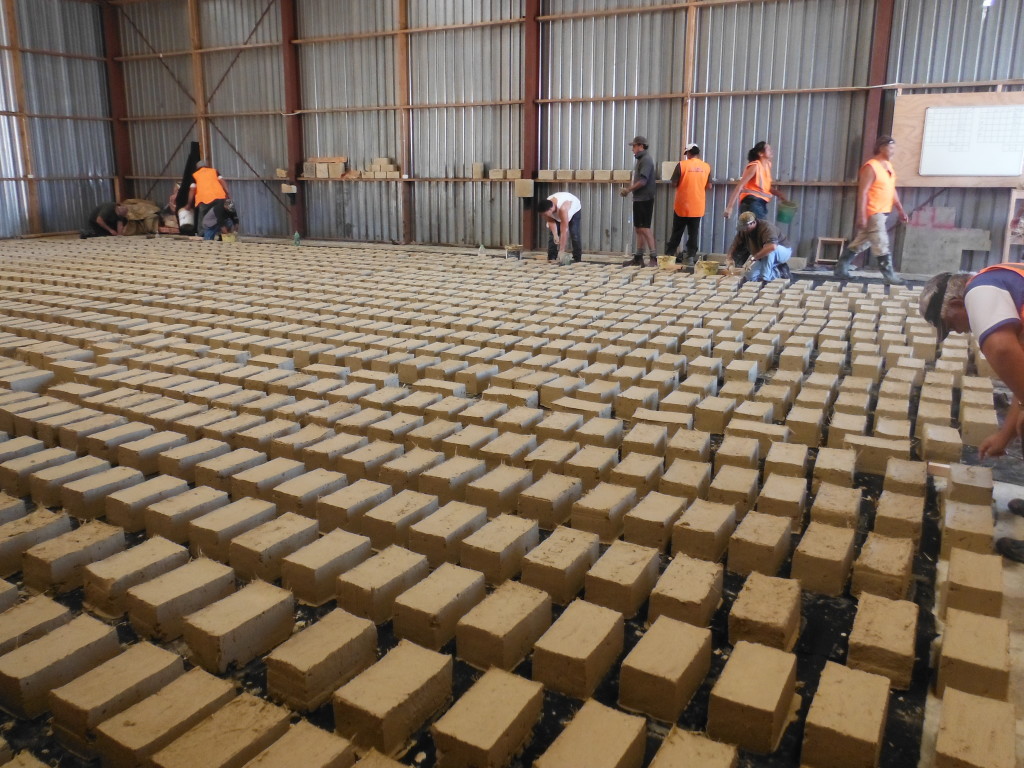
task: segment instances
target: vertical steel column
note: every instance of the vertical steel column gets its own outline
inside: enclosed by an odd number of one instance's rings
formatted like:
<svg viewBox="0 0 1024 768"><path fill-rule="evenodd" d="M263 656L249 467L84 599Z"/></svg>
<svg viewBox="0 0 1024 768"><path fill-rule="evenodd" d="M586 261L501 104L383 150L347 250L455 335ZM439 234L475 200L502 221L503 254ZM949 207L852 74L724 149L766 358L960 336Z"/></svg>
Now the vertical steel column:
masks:
<svg viewBox="0 0 1024 768"><path fill-rule="evenodd" d="M682 124L683 128L682 143L679 157L683 158L683 149L693 138L690 133L692 118L692 96L694 85L696 58L697 8L693 4L686 7L684 56Z"/></svg>
<svg viewBox="0 0 1024 768"><path fill-rule="evenodd" d="M112 120L112 137L114 153L114 177L115 199L119 200L129 197L127 180L133 173L130 135L125 120L128 116L126 93L123 65L119 59L122 54L121 40L118 21L118 10L108 3L101 3L100 8L103 31L105 63L108 83L108 94L110 113Z"/></svg>
<svg viewBox="0 0 1024 768"><path fill-rule="evenodd" d="M15 0L3 0L3 8L9 32L12 62L14 94L17 106L17 129L27 194L29 233L34 234L42 232L42 221L38 185L27 116L28 110L26 95L22 57L22 46L18 23Z"/></svg>
<svg viewBox="0 0 1024 768"><path fill-rule="evenodd" d="M200 14L198 6L199 0L188 0L188 5L191 57L193 89L193 99L195 104L201 156L209 162L211 149L209 120L207 116L207 103L202 56L200 52L202 45Z"/></svg>
<svg viewBox="0 0 1024 768"><path fill-rule="evenodd" d="M870 57L868 85L875 86L868 92L862 141L862 158L871 157L875 139L882 130L881 119L881 109L884 91L880 86L886 83L894 13L895 0L877 0L874 29Z"/></svg>
<svg viewBox="0 0 1024 768"><path fill-rule="evenodd" d="M538 102L540 90L539 74L540 54L540 25L538 19L540 12L540 0L525 0L524 18L523 89L522 113L523 119L522 152L522 165L524 178L535 178L539 163L539 107ZM537 214L533 211L532 200L526 199L524 203L522 226L522 243L525 250L535 248Z"/></svg>
<svg viewBox="0 0 1024 768"><path fill-rule="evenodd" d="M408 0L398 0L398 34L395 40L396 49L395 55L397 99L400 137L399 160L402 175L413 178L414 174L412 151L412 136L411 87L409 65ZM401 190L402 212L402 242L407 243L415 242L414 190L411 182L399 180L398 184Z"/></svg>
<svg viewBox="0 0 1024 768"><path fill-rule="evenodd" d="M294 42L298 37L298 21L296 0L280 0L282 58L284 73L284 89L289 181L298 189L290 211L292 230L305 237L307 230L305 199L305 183L298 181L302 176L302 169L304 158L304 147L302 128L302 117L299 113L302 107L301 84L301 71L299 62L298 47Z"/></svg>

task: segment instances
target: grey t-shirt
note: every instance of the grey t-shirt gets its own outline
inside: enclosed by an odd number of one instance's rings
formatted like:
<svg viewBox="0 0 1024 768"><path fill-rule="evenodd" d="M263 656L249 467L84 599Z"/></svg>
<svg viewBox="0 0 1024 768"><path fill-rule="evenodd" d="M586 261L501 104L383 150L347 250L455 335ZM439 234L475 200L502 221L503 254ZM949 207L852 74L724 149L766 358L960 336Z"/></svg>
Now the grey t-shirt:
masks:
<svg viewBox="0 0 1024 768"><path fill-rule="evenodd" d="M644 186L635 190L632 195L634 201L646 201L655 199L656 186L655 161L646 148L637 156L633 174L633 184L641 180L645 180Z"/></svg>

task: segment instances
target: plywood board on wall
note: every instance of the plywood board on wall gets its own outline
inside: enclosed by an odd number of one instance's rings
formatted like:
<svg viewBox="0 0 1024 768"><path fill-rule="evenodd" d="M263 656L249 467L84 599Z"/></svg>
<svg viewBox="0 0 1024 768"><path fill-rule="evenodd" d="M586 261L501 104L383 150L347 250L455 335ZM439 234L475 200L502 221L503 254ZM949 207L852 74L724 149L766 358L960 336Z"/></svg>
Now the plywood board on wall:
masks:
<svg viewBox="0 0 1024 768"><path fill-rule="evenodd" d="M1008 105L1024 105L1024 92L987 92L982 93L898 95L895 102L893 121L893 135L897 142L896 153L893 160L899 186L924 187L1024 188L1024 176L989 176L983 177L961 176L920 176L919 171L926 110L931 107L985 106Z"/></svg>

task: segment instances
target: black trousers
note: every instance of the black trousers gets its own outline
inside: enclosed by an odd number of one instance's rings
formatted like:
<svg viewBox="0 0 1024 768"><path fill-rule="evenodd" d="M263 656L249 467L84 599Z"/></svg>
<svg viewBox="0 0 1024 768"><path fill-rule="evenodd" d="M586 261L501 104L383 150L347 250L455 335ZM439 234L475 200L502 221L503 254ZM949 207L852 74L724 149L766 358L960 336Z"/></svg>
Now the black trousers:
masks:
<svg viewBox="0 0 1024 768"><path fill-rule="evenodd" d="M671 256L675 255L683 236L686 232L686 250L688 257L692 258L696 256L699 239L699 232L701 217L681 217L673 213L673 224L670 236L665 246L665 254Z"/></svg>
<svg viewBox="0 0 1024 768"><path fill-rule="evenodd" d="M573 261L578 262L582 261L581 224L581 210L571 217L568 224L569 235L573 256ZM548 255L548 260L556 260L558 256L559 243L551 233L549 228ZM561 223L556 221L555 225L559 238L561 237Z"/></svg>

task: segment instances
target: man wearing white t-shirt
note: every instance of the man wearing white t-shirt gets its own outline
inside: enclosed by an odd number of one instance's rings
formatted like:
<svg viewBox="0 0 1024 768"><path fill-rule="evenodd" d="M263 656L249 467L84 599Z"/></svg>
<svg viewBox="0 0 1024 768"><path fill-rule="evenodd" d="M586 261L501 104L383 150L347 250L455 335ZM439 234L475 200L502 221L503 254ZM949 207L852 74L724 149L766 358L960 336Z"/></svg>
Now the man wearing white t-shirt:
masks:
<svg viewBox="0 0 1024 768"><path fill-rule="evenodd" d="M1004 425L999 431L985 439L979 447L979 458L1003 455L1008 444L1024 431L1024 264L999 264L985 269L975 275L964 273L942 273L934 277L924 286L919 305L921 316L936 327L940 343L951 331L974 334L985 357L999 377L1012 392L1013 397ZM996 543L996 550L1008 559L1024 563L1024 541L1002 537ZM1024 500L1016 499L1008 506L1013 514L1024 516Z"/></svg>
<svg viewBox="0 0 1024 768"><path fill-rule="evenodd" d="M558 192L537 203L535 210L542 214L549 232L548 251L548 261L557 261L559 251L566 252L571 241L573 262L582 262L582 248L580 232L581 222L581 201L574 195L567 192Z"/></svg>

